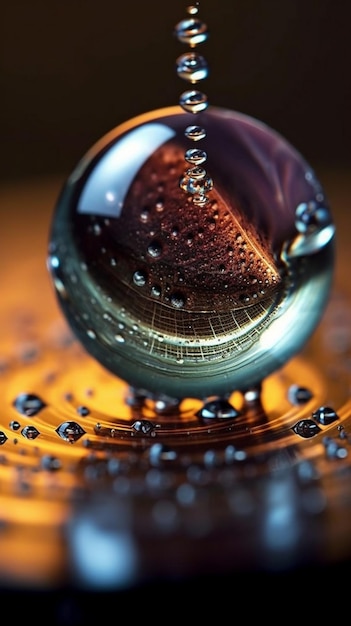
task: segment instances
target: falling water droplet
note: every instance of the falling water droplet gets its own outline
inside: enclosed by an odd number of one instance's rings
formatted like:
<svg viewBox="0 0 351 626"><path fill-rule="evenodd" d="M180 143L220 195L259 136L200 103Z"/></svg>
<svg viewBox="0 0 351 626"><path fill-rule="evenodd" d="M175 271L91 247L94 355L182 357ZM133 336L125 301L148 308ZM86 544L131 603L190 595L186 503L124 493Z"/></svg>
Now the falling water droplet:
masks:
<svg viewBox="0 0 351 626"><path fill-rule="evenodd" d="M191 83L196 83L203 79L207 78L209 71L206 59L204 57L193 52L188 52L178 57L176 63L178 76L183 79Z"/></svg>
<svg viewBox="0 0 351 626"><path fill-rule="evenodd" d="M206 41L208 37L208 29L206 24L200 20L196 18L191 17L182 20L176 25L175 30L175 34L179 41L187 44L192 47L197 45Z"/></svg>
<svg viewBox="0 0 351 626"><path fill-rule="evenodd" d="M185 155L185 159L190 163L195 165L199 165L203 164L206 160L207 158L207 154L205 151L197 149L190 149L186 151Z"/></svg>
<svg viewBox="0 0 351 626"><path fill-rule="evenodd" d="M184 111L195 114L204 111L208 106L208 102L206 94L198 90L187 90L181 94L179 101L180 106L182 107Z"/></svg>
<svg viewBox="0 0 351 626"><path fill-rule="evenodd" d="M191 125L187 127L186 128L184 133L187 138L190 139L195 142L195 141L199 141L205 138L206 136L206 130L203 128L199 126L195 125Z"/></svg>
<svg viewBox="0 0 351 626"><path fill-rule="evenodd" d="M186 171L179 181L179 185L182 190L191 195L194 205L203 206L208 202L208 193L213 187L213 181L206 171L197 167ZM186 81L194 84L207 78L209 72L207 60L202 56L192 51L179 56L176 63L178 76ZM187 43L194 48L198 43L202 43L207 35L207 26L195 18L190 18L179 23L176 27L176 33L179 40ZM181 107L186 113L197 114L205 111L208 107L207 95L201 91L195 90L187 90L181 94L179 101ZM204 152L187 150L185 154L185 160L198 166L206 161L208 155ZM185 128L185 136L194 141L203 138L206 134L205 130L199 127L194 126ZM198 13L198 5L190 5L187 10L193 15ZM201 38L197 37L201 31ZM203 183L199 183L200 177Z"/></svg>

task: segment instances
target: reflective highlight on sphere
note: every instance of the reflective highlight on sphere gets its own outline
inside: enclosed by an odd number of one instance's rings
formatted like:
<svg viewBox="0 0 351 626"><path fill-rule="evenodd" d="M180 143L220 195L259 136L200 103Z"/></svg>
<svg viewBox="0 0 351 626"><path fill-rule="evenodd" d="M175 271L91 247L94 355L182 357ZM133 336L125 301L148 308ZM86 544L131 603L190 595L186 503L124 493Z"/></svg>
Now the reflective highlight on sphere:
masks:
<svg viewBox="0 0 351 626"><path fill-rule="evenodd" d="M334 226L323 190L310 167L298 152L273 130L249 117L235 112L213 107L197 114L197 128L205 130L201 147L207 156L206 169L213 182L206 204L196 205L180 184L189 165L184 156L191 147L184 129L193 127L193 115L173 106L141 115L116 128L93 147L78 165L64 186L58 200L50 235L48 264L59 303L71 327L87 351L106 368L136 388L177 398L224 395L236 390L245 391L259 386L265 377L278 369L303 347L321 318L331 287L334 257Z"/></svg>

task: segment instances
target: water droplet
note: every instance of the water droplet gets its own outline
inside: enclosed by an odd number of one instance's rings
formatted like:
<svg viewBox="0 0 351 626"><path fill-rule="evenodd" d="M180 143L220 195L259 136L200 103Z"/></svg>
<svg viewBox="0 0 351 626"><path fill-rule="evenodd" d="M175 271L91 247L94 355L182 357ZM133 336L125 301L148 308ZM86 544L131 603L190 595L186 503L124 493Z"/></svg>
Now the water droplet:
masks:
<svg viewBox="0 0 351 626"><path fill-rule="evenodd" d="M344 446L340 446L339 442L338 442L330 437L323 437L323 444L325 448L326 456L330 459L342 459L348 457L348 450Z"/></svg>
<svg viewBox="0 0 351 626"><path fill-rule="evenodd" d="M32 440L36 439L40 434L40 433L35 426L27 425L21 430L21 434L26 438Z"/></svg>
<svg viewBox="0 0 351 626"><path fill-rule="evenodd" d="M197 54L197 53L190 52L179 56L176 62L177 66L177 72L179 77L187 81L192 83L196 83L203 79L207 78L209 72L207 62L203 56Z"/></svg>
<svg viewBox="0 0 351 626"><path fill-rule="evenodd" d="M186 10L189 15L196 15L198 13L199 7L198 9L199 2L198 2L194 4L196 5L189 5Z"/></svg>
<svg viewBox="0 0 351 626"><path fill-rule="evenodd" d="M184 133L187 138L195 142L199 141L205 138L207 133L205 129L199 126L193 125L186 127L185 131Z"/></svg>
<svg viewBox="0 0 351 626"><path fill-rule="evenodd" d="M138 420L133 423L132 428L137 432L139 432L143 434L148 434L152 433L155 429L155 425L151 422L149 420L141 419L142 420Z"/></svg>
<svg viewBox="0 0 351 626"><path fill-rule="evenodd" d="M176 25L175 30L175 34L179 41L187 44L191 47L195 46L206 41L208 37L208 32L207 25L203 22L196 18L188 18L183 20L182 20Z"/></svg>
<svg viewBox="0 0 351 626"><path fill-rule="evenodd" d="M317 229L323 228L331 223L331 218L329 210L325 206L321 205L315 201L311 201L305 202L299 204L296 210L296 227L299 232L304 233L314 232Z"/></svg>
<svg viewBox="0 0 351 626"><path fill-rule="evenodd" d="M184 308L186 303L186 299L184 295L178 292L179 293L174 293L172 294L170 299L171 305L175 308L179 309Z"/></svg>
<svg viewBox="0 0 351 626"><path fill-rule="evenodd" d="M9 425L11 429L15 431L19 430L21 426L19 422L15 420L12 420Z"/></svg>
<svg viewBox="0 0 351 626"><path fill-rule="evenodd" d="M56 471L60 469L61 469L61 460L56 457L52 455L44 455L41 460L41 466L44 470L51 471Z"/></svg>
<svg viewBox="0 0 351 626"><path fill-rule="evenodd" d="M147 281L147 277L144 273L140 271L136 271L133 276L133 281L135 285L139 286L143 286L145 285Z"/></svg>
<svg viewBox="0 0 351 626"><path fill-rule="evenodd" d="M162 248L161 244L157 241L152 241L148 247L147 251L149 255L153 258L157 258L161 256L162 252Z"/></svg>
<svg viewBox="0 0 351 626"><path fill-rule="evenodd" d="M124 343L125 341L125 339L123 335L121 334L115 334L114 337L116 342L120 343Z"/></svg>
<svg viewBox="0 0 351 626"><path fill-rule="evenodd" d="M238 417L242 414L230 403L224 399L216 399L208 402L195 414L202 419L233 419Z"/></svg>
<svg viewBox="0 0 351 626"><path fill-rule="evenodd" d="M184 111L194 114L199 113L206 110L208 106L208 102L207 95L200 91L196 90L187 90L181 94L179 101L180 106L182 107Z"/></svg>
<svg viewBox="0 0 351 626"><path fill-rule="evenodd" d="M323 425L327 425L339 419L339 417L335 410L333 408L326 406L322 406L317 409L312 415L313 418L318 422Z"/></svg>
<svg viewBox="0 0 351 626"><path fill-rule="evenodd" d="M0 445L6 444L5 443L8 439L6 435L3 431L0 431Z"/></svg>
<svg viewBox="0 0 351 626"><path fill-rule="evenodd" d="M90 410L85 406L78 406L76 410L79 415L82 416L86 416L90 414Z"/></svg>
<svg viewBox="0 0 351 626"><path fill-rule="evenodd" d="M207 199L206 193L213 188L213 181L208 175L201 179L191 178L187 175L182 177L180 181L180 187L186 192L198 197L198 199L203 198Z"/></svg>
<svg viewBox="0 0 351 626"><path fill-rule="evenodd" d="M40 411L46 407L46 405L43 401L38 395L30 393L20 393L16 398L13 403L13 405L20 414L31 417L37 415Z"/></svg>
<svg viewBox="0 0 351 626"><path fill-rule="evenodd" d="M205 151L197 149L188 149L185 154L185 158L188 162L196 165L200 165L204 163L205 162L207 158L207 154Z"/></svg>
<svg viewBox="0 0 351 626"><path fill-rule="evenodd" d="M321 430L317 424L312 420L308 419L304 419L297 422L292 428L294 432L304 438L309 438L313 437L318 434Z"/></svg>
<svg viewBox="0 0 351 626"><path fill-rule="evenodd" d="M288 392L288 398L291 404L298 405L304 404L311 400L313 396L312 392L308 388L294 384L289 387Z"/></svg>
<svg viewBox="0 0 351 626"><path fill-rule="evenodd" d="M57 434L64 440L70 443L73 443L80 439L85 433L85 430L77 423L73 421L66 421L62 423L56 430Z"/></svg>
<svg viewBox="0 0 351 626"><path fill-rule="evenodd" d="M151 447L149 451L149 457L151 465L159 465L160 462L165 461L167 462L175 460L177 457L177 453L167 445L159 443L154 443Z"/></svg>

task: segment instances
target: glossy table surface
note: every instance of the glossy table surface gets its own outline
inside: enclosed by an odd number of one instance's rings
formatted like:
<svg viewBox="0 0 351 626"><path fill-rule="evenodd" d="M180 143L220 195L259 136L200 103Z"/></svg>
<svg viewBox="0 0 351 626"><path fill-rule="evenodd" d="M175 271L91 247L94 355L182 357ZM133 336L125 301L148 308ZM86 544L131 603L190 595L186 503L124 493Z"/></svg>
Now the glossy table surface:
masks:
<svg viewBox="0 0 351 626"><path fill-rule="evenodd" d="M283 571L306 565L339 563L351 559L351 449L347 439L351 429L350 374L351 362L351 281L350 214L351 174L346 170L323 169L318 174L329 199L337 228L337 253L333 292L322 323L301 355L264 383L263 407L248 407L244 419L234 431L210 425L206 444L204 430L196 431L194 416L200 405L189 400L178 415L166 415L151 406L142 409L127 400L128 387L105 371L86 354L71 335L58 308L46 266L48 235L53 209L64 178L11 181L0 185L1 242L0 253L0 389L2 401L0 427L5 439L0 450L0 582L6 586L50 589L78 582L88 588L117 588L160 578L185 578L202 572L226 574L235 571ZM129 548L118 556L123 560L124 575L112 559L107 563L112 571L93 577L90 560L96 556L93 550L81 548L79 538L84 529L93 542L103 541L101 528L117 515L122 521L109 527L112 548L120 537ZM166 440L176 446L181 462L177 467L149 465L147 454L155 439L132 432L132 426L141 416L157 423ZM310 439L295 438L291 428L298 420L308 419L320 405L333 407L339 416L337 422L321 428L320 434ZM21 414L14 405L15 398L24 393L38 395L46 406L36 415ZM286 389L296 381L313 390L313 398L304 406L293 406L286 401ZM75 441L62 438L56 430L65 423L78 423L84 431ZM221 454L232 443L246 461L240 466L238 455L233 466L223 461ZM346 451L338 457L328 458L323 440L327 435ZM187 440L184 434L174 438L179 423L195 435ZM218 456L214 461L199 455L199 451L214 450ZM35 427L40 434L27 437L22 432L25 426ZM191 480L183 468L188 460L194 467ZM274 515L279 539L274 541ZM84 528L87 521L92 520L92 528ZM80 407L89 407L85 416Z"/></svg>

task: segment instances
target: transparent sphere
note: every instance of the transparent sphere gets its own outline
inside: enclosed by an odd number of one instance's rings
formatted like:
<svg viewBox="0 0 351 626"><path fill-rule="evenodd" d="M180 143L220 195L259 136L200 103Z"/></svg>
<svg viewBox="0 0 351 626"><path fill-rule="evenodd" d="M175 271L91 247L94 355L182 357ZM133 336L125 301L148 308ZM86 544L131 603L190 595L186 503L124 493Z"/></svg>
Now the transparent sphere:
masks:
<svg viewBox="0 0 351 626"><path fill-rule="evenodd" d="M205 203L196 204L180 183L189 165L184 156L195 146L186 130L194 125L194 115L174 106L139 116L116 128L103 138L85 155L63 187L54 213L49 242L48 266L59 302L70 326L86 350L106 368L135 388L179 398L190 397L201 398L259 387L264 378L279 368L304 346L321 318L331 287L334 258L334 226L323 190L314 173L299 153L276 132L250 117L214 106L196 115L196 126L202 129L201 149L207 157L203 166L213 182Z"/></svg>

